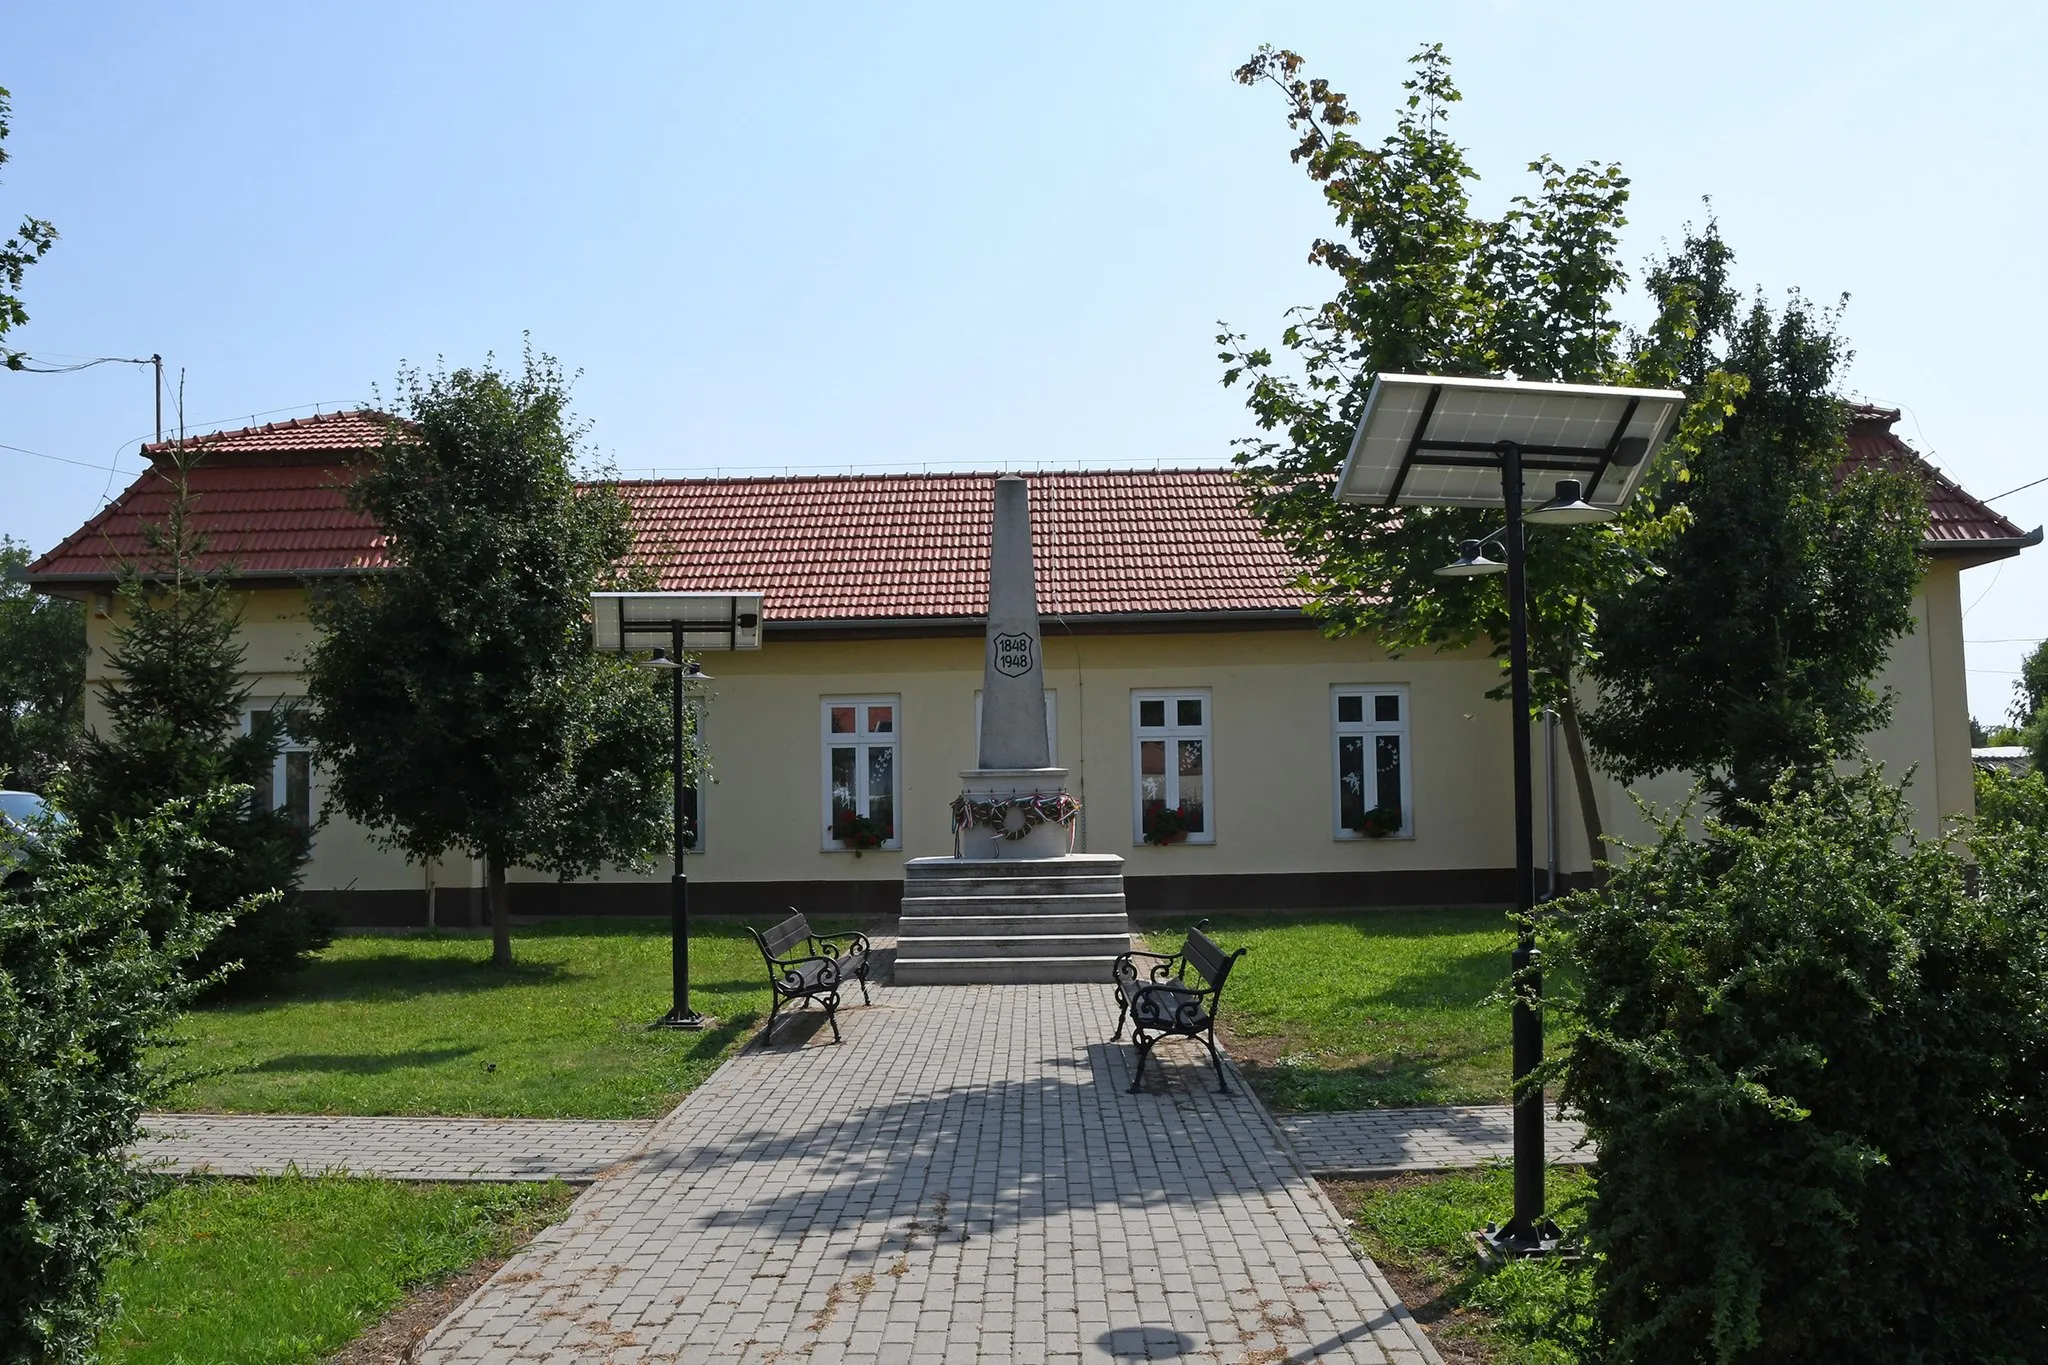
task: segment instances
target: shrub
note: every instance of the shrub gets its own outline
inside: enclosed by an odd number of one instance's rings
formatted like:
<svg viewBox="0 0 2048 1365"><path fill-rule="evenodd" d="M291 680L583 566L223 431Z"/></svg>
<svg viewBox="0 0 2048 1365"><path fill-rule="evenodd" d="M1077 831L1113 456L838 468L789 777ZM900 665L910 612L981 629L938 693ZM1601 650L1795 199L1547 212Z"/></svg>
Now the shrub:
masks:
<svg viewBox="0 0 2048 1365"><path fill-rule="evenodd" d="M2002 843L2017 835L2023 844L2027 830L2038 836L2048 836L2048 776L2041 771L2020 773L1980 770L1975 773L1975 792L1979 833L1973 845L1980 843L1987 834Z"/></svg>
<svg viewBox="0 0 2048 1365"><path fill-rule="evenodd" d="M2040 837L2012 824L1978 832L1985 895L1968 895L1958 849L1915 839L1903 795L1870 772L1796 792L1786 785L1742 813L1743 826L1713 820L1691 841L1675 817L1599 892L1572 897L1542 931L1547 947L1576 963L1579 1034L1560 1064L1563 1102L1580 1110L1601 1152L1597 1197L1585 1233L1598 1261L1596 1315L1616 1361L2010 1361L2048 1359L2048 1180L2042 1099L2048 947Z"/></svg>
<svg viewBox="0 0 2048 1365"><path fill-rule="evenodd" d="M150 1060L180 1008L208 979L185 971L233 915L190 911L176 873L189 858L216 854L195 831L217 818L227 795L168 807L89 849L75 830L46 825L18 877L0 891L0 1287L0 1361L44 1364L89 1360L100 1327L114 1309L101 1298L109 1263L130 1244L150 1179L128 1163L123 1149L137 1137L139 1115L170 1081L163 1063ZM149 932L152 919L170 926L159 936Z"/></svg>

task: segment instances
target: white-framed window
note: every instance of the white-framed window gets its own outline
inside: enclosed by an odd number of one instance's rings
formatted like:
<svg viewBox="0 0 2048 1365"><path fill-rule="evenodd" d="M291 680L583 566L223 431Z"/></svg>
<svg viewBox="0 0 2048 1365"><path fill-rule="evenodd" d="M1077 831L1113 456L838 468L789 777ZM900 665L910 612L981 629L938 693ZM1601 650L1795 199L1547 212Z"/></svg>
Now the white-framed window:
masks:
<svg viewBox="0 0 2048 1365"><path fill-rule="evenodd" d="M1044 693L1048 744L1048 763L1052 766L1058 766L1056 690L1048 689ZM979 754L984 693L977 688L974 698L975 749Z"/></svg>
<svg viewBox="0 0 2048 1365"><path fill-rule="evenodd" d="M1210 694L1205 690L1132 691L1134 786L1134 843L1144 843L1164 811L1177 810L1186 843L1214 843Z"/></svg>
<svg viewBox="0 0 2048 1365"><path fill-rule="evenodd" d="M257 799L269 808L286 812L288 818L301 829L310 828L314 814L312 769L310 748L303 739L293 734L285 715L280 715L281 748L273 761L268 791L257 791ZM291 703L281 700L252 706L244 715L244 732L252 728L257 714L287 708Z"/></svg>
<svg viewBox="0 0 2048 1365"><path fill-rule="evenodd" d="M1413 834L1409 742L1409 698L1405 686L1341 686L1331 689L1335 838L1356 840L1376 831L1378 837L1407 837Z"/></svg>
<svg viewBox="0 0 2048 1365"><path fill-rule="evenodd" d="M859 833L879 836L879 842L866 846L896 849L902 846L896 817L900 804L901 776L899 757L901 729L901 698L894 696L824 698L821 705L823 776L824 849L831 850L860 848Z"/></svg>

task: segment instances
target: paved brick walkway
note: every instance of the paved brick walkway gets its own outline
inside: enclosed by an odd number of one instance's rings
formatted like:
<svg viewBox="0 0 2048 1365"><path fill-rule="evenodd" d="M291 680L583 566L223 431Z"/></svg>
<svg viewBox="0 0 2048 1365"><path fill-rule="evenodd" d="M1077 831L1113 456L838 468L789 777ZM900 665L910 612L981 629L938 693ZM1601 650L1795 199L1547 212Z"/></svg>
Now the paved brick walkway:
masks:
<svg viewBox="0 0 2048 1365"><path fill-rule="evenodd" d="M168 1171L242 1176L279 1172L292 1165L304 1172L344 1171L356 1175L430 1181L591 1180L629 1156L646 1141L654 1122L176 1114L145 1115L145 1139L134 1151L139 1158Z"/></svg>
<svg viewBox="0 0 2048 1365"><path fill-rule="evenodd" d="M1241 1365L1307 1361L1434 1362L1437 1358L1375 1267L1351 1254L1333 1209L1249 1095L1215 1095L1198 1051L1173 1044L1147 1095L1129 1096L1130 1048L1105 1042L1114 1021L1102 986L883 988L872 1007L841 1011L847 1042L751 1049L729 1061L653 1132L643 1152L584 1192L565 1219L497 1273L423 1343L422 1363L631 1361L938 1364L1182 1359Z"/></svg>
<svg viewBox="0 0 2048 1365"><path fill-rule="evenodd" d="M1502 1106L1393 1109L1321 1114L1290 1114L1277 1117L1306 1165L1319 1176L1376 1176L1408 1171L1439 1171L1473 1167L1512 1157L1512 1109ZM1595 1160L1592 1148L1578 1145L1585 1135L1581 1123L1558 1119L1553 1112L1545 1114L1546 1153L1551 1164L1586 1164Z"/></svg>

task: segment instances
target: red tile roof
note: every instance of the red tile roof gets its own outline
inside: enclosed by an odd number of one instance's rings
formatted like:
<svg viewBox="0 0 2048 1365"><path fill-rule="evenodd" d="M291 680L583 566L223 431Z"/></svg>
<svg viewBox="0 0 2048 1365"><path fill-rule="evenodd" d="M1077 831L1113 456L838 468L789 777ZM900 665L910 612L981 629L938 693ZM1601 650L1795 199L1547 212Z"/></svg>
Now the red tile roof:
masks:
<svg viewBox="0 0 2048 1365"><path fill-rule="evenodd" d="M289 576L343 572L381 566L382 536L370 520L346 509L344 493L347 463L363 449L381 444L388 419L375 412L348 411L201 436L183 443L200 457L189 465L188 485L195 498L192 521L208 537L208 564L227 562L250 575ZM173 490L164 456L176 450L176 442L144 444L142 451L154 461L129 488L29 568L30 578L46 581L108 581L118 561L140 561L145 554L143 527L162 522Z"/></svg>
<svg viewBox="0 0 2048 1365"><path fill-rule="evenodd" d="M186 450L203 453L208 463L224 463L237 457L256 457L267 463L284 463L293 456L315 456L331 462L333 455L380 446L393 420L387 415L369 410L349 410L205 435L185 440ZM175 452L178 442L144 443L142 454L152 459Z"/></svg>
<svg viewBox="0 0 2048 1365"><path fill-rule="evenodd" d="M1960 554L1981 560L2004 557L2017 551L2013 543L2027 538L2017 525L1974 497L1933 466L1891 430L1902 414L1899 410L1860 404L1852 408L1848 442L1849 452L1840 469L1844 474L1867 468L1887 468L1914 476L1922 483L1929 510L1928 549L1935 553Z"/></svg>
<svg viewBox="0 0 2048 1365"><path fill-rule="evenodd" d="M978 617L985 613L993 473L954 473L627 482L620 487L633 506L640 555L669 589L761 588L771 621ZM1301 570L1240 508L1238 489L1225 470L1028 472L1040 610L1063 615L1299 610L1306 596L1292 584Z"/></svg>
<svg viewBox="0 0 2048 1365"><path fill-rule="evenodd" d="M984 612L992 473L633 481L619 486L632 507L640 556L668 590L758 588L771 622L976 619ZM1300 569L1277 544L1260 535L1228 470L1031 472L1041 610L1066 616L1293 611L1306 599L1293 583ZM197 524L210 536L212 555L253 576L292 577L374 569L383 563L381 534L370 521L347 510L343 490L348 458L382 439L385 418L372 413L342 413L209 436L187 444L207 453L189 475ZM1928 549L1981 561L2017 552L2020 530L1944 477L1889 431L1896 411L1857 409L1845 469L1876 463L1913 471L1927 487L1932 520ZM154 467L77 532L30 567L33 581L106 582L117 559L141 556L143 527L162 518L170 492L166 476Z"/></svg>

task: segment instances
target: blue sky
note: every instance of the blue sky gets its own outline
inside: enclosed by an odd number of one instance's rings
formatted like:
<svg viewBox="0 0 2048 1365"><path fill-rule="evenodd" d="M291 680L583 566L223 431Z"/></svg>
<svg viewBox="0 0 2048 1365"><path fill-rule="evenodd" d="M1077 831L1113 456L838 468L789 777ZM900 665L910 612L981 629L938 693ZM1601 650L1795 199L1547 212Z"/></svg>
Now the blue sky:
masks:
<svg viewBox="0 0 2048 1365"><path fill-rule="evenodd" d="M627 472L1219 463L1248 425L1238 396L1217 387L1215 320L1271 338L1285 308L1328 293L1302 256L1325 221L1316 193L1291 165L1277 100L1228 76L1260 41L1294 48L1356 101L1374 137L1390 125L1406 58L1423 41L1445 42L1466 97L1453 125L1481 172L1480 206L1497 209L1534 155L1618 159L1636 183L1625 256L1637 264L1713 200L1747 283L1830 298L1847 291L1855 395L1907 409L1900 431L1980 496L2047 475L2038 432L2040 337L2048 302L2041 247L2048 8L2032 5L1387 4L844 5L65 5L16 8L0 63L16 109L0 217L50 217L64 238L26 282L32 322L10 339L38 356L165 355L195 431L365 401L401 362L517 355L522 331L573 368L595 444ZM0 450L0 531L45 549L127 482L152 421L147 373L109 366L70 376L0 375L0 442L95 468ZM2048 548L1964 577L1973 710L2003 712L2019 655L2048 629ZM2048 520L2046 484L1996 504L2027 528Z"/></svg>

